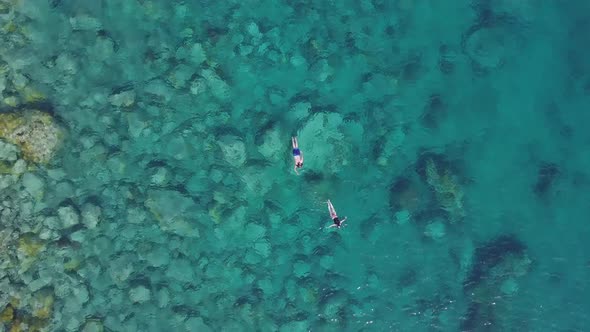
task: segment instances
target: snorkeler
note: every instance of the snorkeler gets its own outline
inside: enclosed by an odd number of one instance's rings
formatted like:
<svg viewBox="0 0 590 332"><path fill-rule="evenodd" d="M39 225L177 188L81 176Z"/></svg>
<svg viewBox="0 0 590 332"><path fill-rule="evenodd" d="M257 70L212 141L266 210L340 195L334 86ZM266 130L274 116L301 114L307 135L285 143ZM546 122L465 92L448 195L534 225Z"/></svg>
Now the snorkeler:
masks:
<svg viewBox="0 0 590 332"><path fill-rule="evenodd" d="M302 168L303 164L303 157L301 152L299 148L298 149L298 144L297 137L292 137L293 155L295 164L294 169L297 175L299 175L298 170L298 168Z"/></svg>
<svg viewBox="0 0 590 332"><path fill-rule="evenodd" d="M340 228L347 218L346 217L342 220L339 220L339 219L333 206L330 200L327 201L329 212L330 212L330 216L333 221L333 224L329 226L327 228L334 227Z"/></svg>

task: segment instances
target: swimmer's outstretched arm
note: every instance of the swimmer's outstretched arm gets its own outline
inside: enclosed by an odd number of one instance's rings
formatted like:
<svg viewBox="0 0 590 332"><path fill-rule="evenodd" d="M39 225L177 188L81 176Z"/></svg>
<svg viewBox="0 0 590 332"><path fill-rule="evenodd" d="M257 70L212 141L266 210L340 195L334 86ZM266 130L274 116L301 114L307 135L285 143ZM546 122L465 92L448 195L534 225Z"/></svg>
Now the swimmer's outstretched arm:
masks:
<svg viewBox="0 0 590 332"><path fill-rule="evenodd" d="M347 217L344 217L340 222L341 225L346 221Z"/></svg>
<svg viewBox="0 0 590 332"><path fill-rule="evenodd" d="M299 174L297 170L297 166L295 164L294 169L295 172L298 176Z"/></svg>

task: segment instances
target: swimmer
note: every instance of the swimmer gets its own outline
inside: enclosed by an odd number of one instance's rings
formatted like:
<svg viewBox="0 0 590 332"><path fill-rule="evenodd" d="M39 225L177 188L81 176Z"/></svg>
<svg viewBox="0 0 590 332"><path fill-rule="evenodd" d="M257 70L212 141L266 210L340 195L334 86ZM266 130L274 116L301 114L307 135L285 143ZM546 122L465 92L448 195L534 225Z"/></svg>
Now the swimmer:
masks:
<svg viewBox="0 0 590 332"><path fill-rule="evenodd" d="M347 218L346 217L340 221L333 206L330 200L327 201L329 212L330 212L330 216L334 223L327 228L334 227L340 228L342 224L346 221Z"/></svg>
<svg viewBox="0 0 590 332"><path fill-rule="evenodd" d="M292 137L293 155L295 164L294 169L297 175L299 175L298 170L298 168L302 168L303 164L303 157L298 145L297 137Z"/></svg>

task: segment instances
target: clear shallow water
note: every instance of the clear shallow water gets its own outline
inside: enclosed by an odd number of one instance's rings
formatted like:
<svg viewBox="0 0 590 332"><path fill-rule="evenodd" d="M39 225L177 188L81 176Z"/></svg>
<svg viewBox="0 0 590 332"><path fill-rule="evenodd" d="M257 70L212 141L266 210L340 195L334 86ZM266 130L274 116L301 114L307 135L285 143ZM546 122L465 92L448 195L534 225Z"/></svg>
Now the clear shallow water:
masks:
<svg viewBox="0 0 590 332"><path fill-rule="evenodd" d="M473 1L467 4L435 4L426 1L232 2L99 1L81 2L65 1L2 2L2 112L0 132L6 144L2 145L1 320L6 330L218 331L360 331L506 331L585 331L588 325L590 260L586 244L589 233L587 203L589 159L586 154L588 89L588 5L580 1L540 6L530 1ZM35 147L51 150L51 126L22 125L36 116L30 110L46 112L60 128L61 146L47 163L35 167ZM306 162L301 176L292 173L290 136L297 134ZM330 223L325 200L331 199L340 215L349 217L343 230L325 229ZM25 139L11 131L14 122L25 129Z"/></svg>

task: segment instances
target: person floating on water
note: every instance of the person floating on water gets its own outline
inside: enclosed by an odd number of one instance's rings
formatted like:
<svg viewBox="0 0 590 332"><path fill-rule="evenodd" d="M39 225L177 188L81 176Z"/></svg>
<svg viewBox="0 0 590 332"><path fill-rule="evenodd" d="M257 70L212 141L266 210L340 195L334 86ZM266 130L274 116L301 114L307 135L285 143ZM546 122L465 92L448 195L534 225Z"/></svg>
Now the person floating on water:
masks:
<svg viewBox="0 0 590 332"><path fill-rule="evenodd" d="M334 227L340 228L342 224L346 221L347 218L346 217L340 221L335 210L330 200L327 201L329 212L330 212L330 216L334 223L327 228Z"/></svg>
<svg viewBox="0 0 590 332"><path fill-rule="evenodd" d="M298 168L302 168L303 166L303 156L298 146L298 144L297 137L292 137L293 155L295 164L294 169L297 175L299 175L298 170Z"/></svg>

